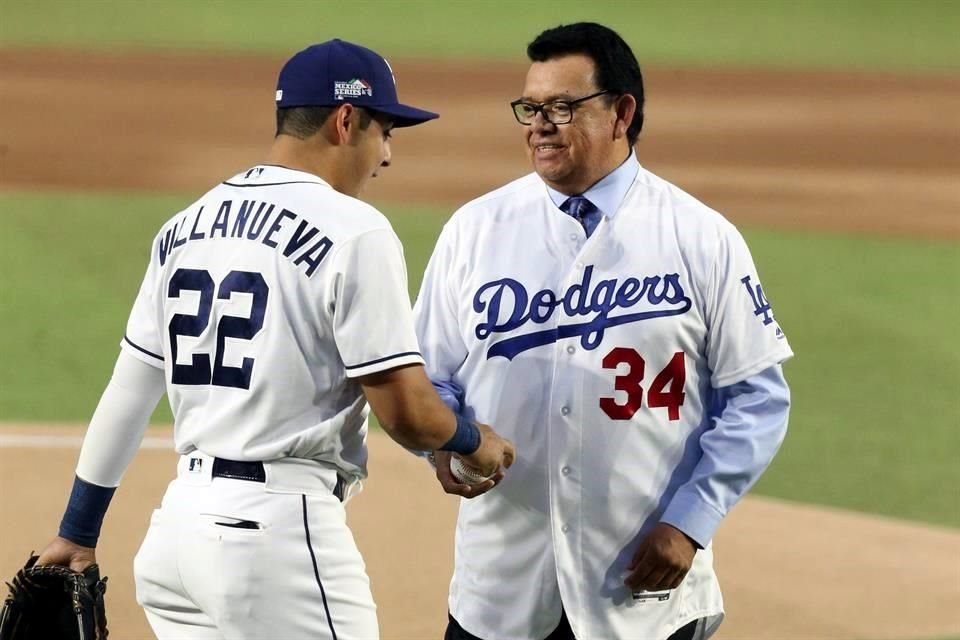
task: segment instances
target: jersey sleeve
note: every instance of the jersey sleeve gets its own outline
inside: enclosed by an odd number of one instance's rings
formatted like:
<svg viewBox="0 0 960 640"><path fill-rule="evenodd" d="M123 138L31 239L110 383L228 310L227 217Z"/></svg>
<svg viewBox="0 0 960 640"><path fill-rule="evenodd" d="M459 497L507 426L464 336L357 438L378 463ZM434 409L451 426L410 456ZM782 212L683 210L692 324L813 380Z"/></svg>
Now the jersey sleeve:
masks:
<svg viewBox="0 0 960 640"><path fill-rule="evenodd" d="M357 377L409 364L423 364L414 330L402 246L392 229L376 229L358 236L339 249L335 257L333 288L333 329L334 339L348 377Z"/></svg>
<svg viewBox="0 0 960 640"><path fill-rule="evenodd" d="M91 420L82 445L77 467L77 476L85 481L104 487L116 487L135 455L141 443L150 418L166 388L164 372L152 366L146 366L142 359L130 357L129 352L121 351L116 363L112 377L103 393Z"/></svg>
<svg viewBox="0 0 960 640"><path fill-rule="evenodd" d="M121 346L124 352L146 363L158 368L164 368L163 337L158 322L161 317L160 282L161 272L152 255L129 317Z"/></svg>
<svg viewBox="0 0 960 640"><path fill-rule="evenodd" d="M712 386L716 388L732 385L790 358L793 354L786 337L774 315L773 307L762 285L751 255L743 237L731 224L721 230L716 258L708 268L709 278L706 289L707 354Z"/></svg>
<svg viewBox="0 0 960 640"><path fill-rule="evenodd" d="M441 234L429 261L414 308L414 318L416 333L421 345L428 375L435 385L453 382L456 373L468 355L468 348L462 338L459 328L457 307L456 278L454 274L454 258L456 254L453 227L448 223Z"/></svg>

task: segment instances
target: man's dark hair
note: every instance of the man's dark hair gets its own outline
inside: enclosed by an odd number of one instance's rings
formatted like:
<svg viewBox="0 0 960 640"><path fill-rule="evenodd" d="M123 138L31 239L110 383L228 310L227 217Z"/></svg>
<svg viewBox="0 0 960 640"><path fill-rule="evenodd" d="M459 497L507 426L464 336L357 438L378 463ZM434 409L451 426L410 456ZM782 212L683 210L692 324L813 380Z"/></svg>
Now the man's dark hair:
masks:
<svg viewBox="0 0 960 640"><path fill-rule="evenodd" d="M310 137L317 133L337 107L319 106L307 106L299 107L277 108L276 113L276 136L283 134L289 135L302 140ZM359 125L361 130L367 129L373 120L373 113L367 109L359 107L357 109L360 113Z"/></svg>
<svg viewBox="0 0 960 640"><path fill-rule="evenodd" d="M644 91L640 67L629 45L613 30L597 23L581 22L567 25L561 25L543 32L527 46L527 55L532 62L540 62L571 54L585 54L594 61L596 68L596 83L599 89L610 91L614 98L618 95L631 94L637 101L637 110L627 132L630 145L635 144L643 125Z"/></svg>

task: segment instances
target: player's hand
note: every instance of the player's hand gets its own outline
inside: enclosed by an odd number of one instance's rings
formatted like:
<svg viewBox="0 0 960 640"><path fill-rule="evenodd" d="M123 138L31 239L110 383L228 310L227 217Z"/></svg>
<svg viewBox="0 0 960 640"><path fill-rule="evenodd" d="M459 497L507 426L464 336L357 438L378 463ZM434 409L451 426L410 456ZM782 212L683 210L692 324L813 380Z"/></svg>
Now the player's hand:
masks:
<svg viewBox="0 0 960 640"><path fill-rule="evenodd" d="M491 477L481 483L471 484L462 484L453 476L449 466L452 458L452 453L448 451L435 451L433 459L436 469L436 475L443 489L447 493L467 498L474 498L487 492L496 486L504 477L504 469L500 469Z"/></svg>
<svg viewBox="0 0 960 640"><path fill-rule="evenodd" d="M623 582L633 590L660 591L678 588L691 567L697 548L694 542L683 532L666 523L658 523L653 529L640 543L628 568L628 575Z"/></svg>
<svg viewBox="0 0 960 640"><path fill-rule="evenodd" d="M490 426L482 423L476 423L481 435L481 441L477 450L472 454L462 456L464 462L480 472L485 477L491 477L502 469L507 469L512 465L515 455L514 444L508 440L499 436Z"/></svg>
<svg viewBox="0 0 960 640"><path fill-rule="evenodd" d="M73 571L81 572L96 562L95 549L78 545L59 536L53 539L39 555L37 565L56 565L68 567Z"/></svg>

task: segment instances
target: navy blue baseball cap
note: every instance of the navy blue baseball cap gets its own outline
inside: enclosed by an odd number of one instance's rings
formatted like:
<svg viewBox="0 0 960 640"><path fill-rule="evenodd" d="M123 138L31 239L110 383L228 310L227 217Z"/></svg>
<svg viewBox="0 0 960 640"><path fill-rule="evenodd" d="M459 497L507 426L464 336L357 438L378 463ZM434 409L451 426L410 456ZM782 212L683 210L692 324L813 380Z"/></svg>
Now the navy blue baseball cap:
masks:
<svg viewBox="0 0 960 640"><path fill-rule="evenodd" d="M311 106L336 106L346 103L390 115L396 127L412 126L440 117L436 113L400 104L397 97L396 82L391 68L384 58L370 49L338 39L313 45L297 53L286 62L279 74L276 96L276 107L281 108Z"/></svg>

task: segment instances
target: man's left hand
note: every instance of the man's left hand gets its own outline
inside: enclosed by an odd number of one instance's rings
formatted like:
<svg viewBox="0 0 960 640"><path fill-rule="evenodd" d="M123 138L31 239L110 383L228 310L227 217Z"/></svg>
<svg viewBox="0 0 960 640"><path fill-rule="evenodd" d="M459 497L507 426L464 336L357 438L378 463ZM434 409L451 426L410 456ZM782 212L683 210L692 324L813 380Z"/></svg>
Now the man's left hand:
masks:
<svg viewBox="0 0 960 640"><path fill-rule="evenodd" d="M697 548L694 542L683 532L666 523L658 523L653 529L640 543L628 568L629 573L623 582L633 590L658 591L673 589L679 586L691 567Z"/></svg>
<svg viewBox="0 0 960 640"><path fill-rule="evenodd" d="M497 485L503 478L505 474L502 468L498 470L494 476L482 482L474 484L465 484L458 482L451 472L450 465L452 454L448 451L434 451L431 460L434 465L437 478L446 493L457 495L470 499L486 493Z"/></svg>
<svg viewBox="0 0 960 640"><path fill-rule="evenodd" d="M95 549L78 545L58 536L53 539L39 555L37 565L58 565L67 567L74 571L81 573L91 565L96 563Z"/></svg>

